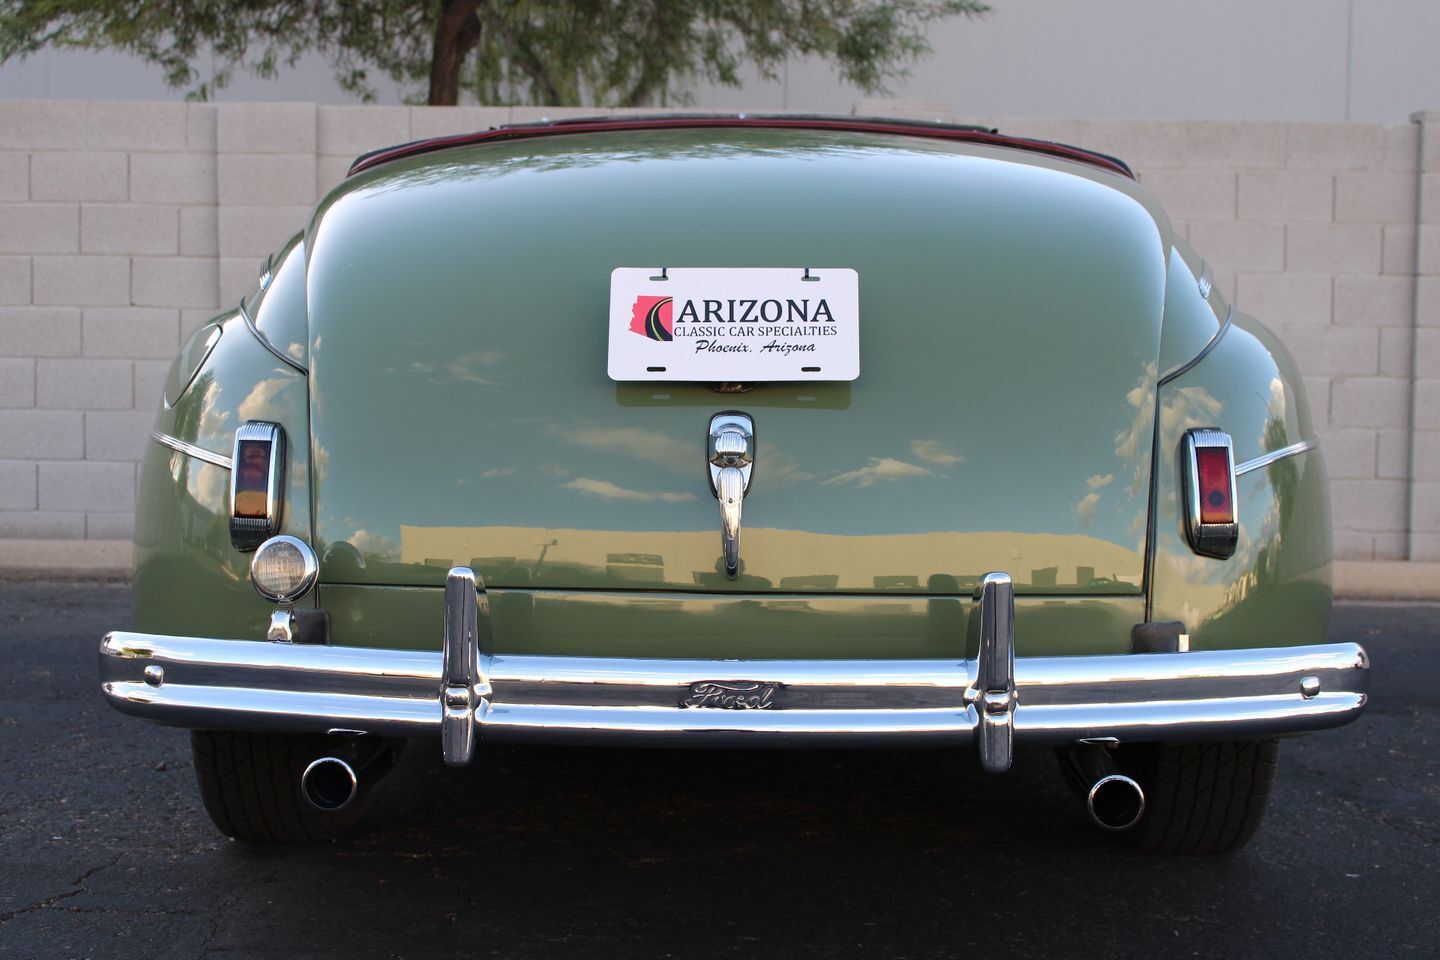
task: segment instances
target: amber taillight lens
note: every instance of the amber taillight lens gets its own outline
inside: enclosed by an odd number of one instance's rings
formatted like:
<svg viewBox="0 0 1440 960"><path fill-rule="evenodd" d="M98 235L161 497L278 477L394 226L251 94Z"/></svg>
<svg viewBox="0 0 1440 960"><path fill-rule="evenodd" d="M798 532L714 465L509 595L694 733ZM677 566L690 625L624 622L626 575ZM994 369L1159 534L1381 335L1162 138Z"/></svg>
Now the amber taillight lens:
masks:
<svg viewBox="0 0 1440 960"><path fill-rule="evenodd" d="M1228 524L1234 522L1233 499L1229 452L1223 447L1200 447L1196 451L1201 523L1207 524Z"/></svg>
<svg viewBox="0 0 1440 960"><path fill-rule="evenodd" d="M236 432L231 465L231 491L230 530L233 547L242 551L251 551L279 532L283 501L283 480L285 465L285 436L280 424L253 421L242 423Z"/></svg>

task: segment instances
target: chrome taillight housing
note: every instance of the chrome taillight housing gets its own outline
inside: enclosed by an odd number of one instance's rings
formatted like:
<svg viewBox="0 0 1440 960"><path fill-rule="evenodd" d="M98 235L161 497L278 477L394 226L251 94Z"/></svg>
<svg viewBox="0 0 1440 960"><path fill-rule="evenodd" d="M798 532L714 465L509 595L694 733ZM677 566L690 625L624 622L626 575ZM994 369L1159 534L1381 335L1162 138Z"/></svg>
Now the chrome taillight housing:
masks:
<svg viewBox="0 0 1440 960"><path fill-rule="evenodd" d="M1202 556L1226 559L1234 554L1238 540L1238 521L1235 501L1236 485L1232 443L1229 434L1215 429L1195 429L1185 433L1182 448L1182 498L1184 505L1186 535L1192 549Z"/></svg>
<svg viewBox="0 0 1440 960"><path fill-rule="evenodd" d="M279 424L248 420L236 430L232 461L230 495L230 530L232 543L237 550L249 552L280 531L285 463L285 433Z"/></svg>

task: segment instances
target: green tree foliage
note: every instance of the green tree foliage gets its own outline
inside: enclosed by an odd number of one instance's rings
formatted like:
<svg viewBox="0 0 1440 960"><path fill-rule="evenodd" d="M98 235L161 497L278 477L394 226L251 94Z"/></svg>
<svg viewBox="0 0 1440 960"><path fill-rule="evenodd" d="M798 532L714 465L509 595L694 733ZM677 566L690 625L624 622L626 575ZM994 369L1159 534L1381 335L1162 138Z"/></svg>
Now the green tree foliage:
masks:
<svg viewBox="0 0 1440 960"><path fill-rule="evenodd" d="M813 55L831 60L842 78L868 92L879 92L929 49L924 31L931 22L954 16L977 16L988 9L980 0L463 0L170 0L0 0L0 63L47 47L121 50L162 67L168 84L202 100L226 84L238 68L270 79L310 51L327 57L344 89L364 99L372 99L376 78L385 77L426 95L430 104L456 104L465 91L481 102L559 105L640 106L686 101L687 91L699 80L738 85L741 67L750 63L770 79L788 57ZM196 66L208 59L215 65L207 75Z"/></svg>

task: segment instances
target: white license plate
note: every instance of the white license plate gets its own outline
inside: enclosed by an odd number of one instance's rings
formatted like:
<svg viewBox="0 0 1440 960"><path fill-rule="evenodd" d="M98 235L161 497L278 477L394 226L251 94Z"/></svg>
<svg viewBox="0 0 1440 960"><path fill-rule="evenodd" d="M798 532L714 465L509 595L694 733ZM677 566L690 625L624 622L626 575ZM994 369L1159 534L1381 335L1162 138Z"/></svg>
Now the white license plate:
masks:
<svg viewBox="0 0 1440 960"><path fill-rule="evenodd" d="M615 381L693 381L716 382L793 381L851 381L859 376L858 273L846 268L621 268L612 271L609 314L608 375Z"/></svg>

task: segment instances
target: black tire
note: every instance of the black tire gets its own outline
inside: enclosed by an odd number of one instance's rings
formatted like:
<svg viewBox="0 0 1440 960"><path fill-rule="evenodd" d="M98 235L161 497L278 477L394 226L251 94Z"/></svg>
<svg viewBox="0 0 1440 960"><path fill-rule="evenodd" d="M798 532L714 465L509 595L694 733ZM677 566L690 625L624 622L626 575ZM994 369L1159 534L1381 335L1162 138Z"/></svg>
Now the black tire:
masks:
<svg viewBox="0 0 1440 960"><path fill-rule="evenodd" d="M1265 814L1277 767L1279 742L1275 739L1204 743L1137 745L1121 749L1119 759L1121 770L1135 778L1145 792L1146 810L1139 824L1124 836L1140 849L1181 854L1221 854L1238 849L1249 843Z"/></svg>
<svg viewBox="0 0 1440 960"><path fill-rule="evenodd" d="M364 795L355 798L344 810L333 813L318 811L305 802L300 789L300 777L310 762L333 751L335 745L331 737L199 730L191 733L192 753L199 787L207 813L222 833L239 840L269 843L328 840L339 836L355 823L363 811Z"/></svg>

